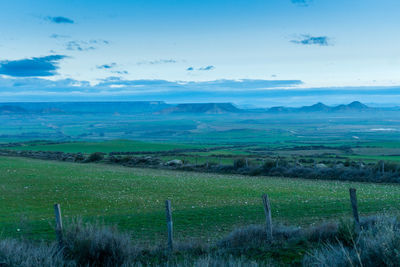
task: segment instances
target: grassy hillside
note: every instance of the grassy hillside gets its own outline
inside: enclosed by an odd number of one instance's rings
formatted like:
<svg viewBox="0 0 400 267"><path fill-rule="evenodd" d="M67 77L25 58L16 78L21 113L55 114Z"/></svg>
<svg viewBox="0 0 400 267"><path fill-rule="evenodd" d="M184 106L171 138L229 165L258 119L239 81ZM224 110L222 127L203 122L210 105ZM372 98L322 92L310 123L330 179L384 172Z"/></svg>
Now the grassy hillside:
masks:
<svg viewBox="0 0 400 267"><path fill-rule="evenodd" d="M54 238L53 227L53 203L61 203L63 215L66 219L77 216L90 220L101 220L131 231L134 238L147 240L164 238L166 231L164 205L164 199L172 199L175 232L177 239L200 238L205 240L218 238L240 224L263 223L264 216L260 195L265 192L270 194L273 220L299 225L306 225L325 219L335 219L351 215L347 189L351 186L358 189L360 212L364 214L389 210L397 212L400 208L398 198L400 191L400 186L396 185L370 184L263 177L258 178L160 170L140 169L98 164L80 164L0 157L0 231L5 236L16 236L21 235L37 238Z"/></svg>

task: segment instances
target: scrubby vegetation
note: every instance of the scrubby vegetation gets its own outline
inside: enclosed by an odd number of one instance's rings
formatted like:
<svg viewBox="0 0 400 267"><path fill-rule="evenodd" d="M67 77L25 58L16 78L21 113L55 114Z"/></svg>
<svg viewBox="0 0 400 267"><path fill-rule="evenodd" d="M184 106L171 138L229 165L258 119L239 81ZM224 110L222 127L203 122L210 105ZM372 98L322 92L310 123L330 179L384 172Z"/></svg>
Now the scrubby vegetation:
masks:
<svg viewBox="0 0 400 267"><path fill-rule="evenodd" d="M90 154L86 161L87 162L96 162L100 161L104 159L104 153L98 152L94 152Z"/></svg>
<svg viewBox="0 0 400 267"><path fill-rule="evenodd" d="M24 240L2 239L4 240L0 240L0 266L12 267L16 266L27 267L46 266L47 267L70 266L76 265L65 260L61 252L60 252L55 244L34 243Z"/></svg>
<svg viewBox="0 0 400 267"><path fill-rule="evenodd" d="M370 221L363 225L361 232L357 235L351 228L345 236L343 240L332 241L311 252L304 258L303 266L340 266L344 267L357 266L371 267L380 266L399 266L400 260L400 225L398 220L393 217L378 217L374 220Z"/></svg>
<svg viewBox="0 0 400 267"><path fill-rule="evenodd" d="M177 244L172 252L163 245L152 245L138 244L131 240L128 234L119 232L116 228L102 225L85 223L80 220L75 220L69 223L64 232L63 246L45 243L36 243L25 240L12 240L6 239L0 241L0 264L7 266L22 266L26 267L41 266L166 266L273 266L281 265L326 266L397 266L400 261L400 223L395 217L381 216L361 218L361 232L356 232L351 221L332 222L307 228L277 225L273 227L273 241L267 238L264 226L260 225L252 225L235 230L216 243L205 244L191 241Z"/></svg>
<svg viewBox="0 0 400 267"><path fill-rule="evenodd" d="M171 157L171 152L137 155L133 152L110 152L108 155L101 152L94 152L88 155L80 153L70 153L45 151L20 151L1 149L0 155L9 156L18 156L49 160L55 160L82 163L101 162L111 164L117 164L132 167L139 167L162 168L190 171L222 173L237 174L255 176L260 175L312 179L352 181L386 183L400 183L400 163L384 161L379 161L372 163L365 163L361 161L353 161L348 159L343 161L333 159L316 161L313 159L303 159L298 160L292 157L286 158L272 158L270 157L262 159L256 158L262 162L255 161L251 158L245 158L241 157L232 159L232 164L225 164L207 161L203 163L194 164L185 158L185 154L178 154L177 159L169 160L162 160L166 155Z"/></svg>
<svg viewBox="0 0 400 267"><path fill-rule="evenodd" d="M128 262L130 258L134 256L135 251L131 243L129 235L121 233L116 229L111 227L106 227L98 223L94 224L85 223L78 219L66 227L63 238L63 252L67 259L70 259L74 261L80 266L95 266L100 264L103 266L120 266L126 262Z"/></svg>

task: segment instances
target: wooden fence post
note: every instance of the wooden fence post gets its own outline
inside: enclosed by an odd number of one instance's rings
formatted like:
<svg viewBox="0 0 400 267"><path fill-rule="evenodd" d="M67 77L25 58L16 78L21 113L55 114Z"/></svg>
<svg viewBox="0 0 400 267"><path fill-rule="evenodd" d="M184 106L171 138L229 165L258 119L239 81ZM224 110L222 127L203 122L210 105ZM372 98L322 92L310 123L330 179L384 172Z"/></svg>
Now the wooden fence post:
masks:
<svg viewBox="0 0 400 267"><path fill-rule="evenodd" d="M170 200L166 200L165 204L166 208L167 230L168 228L168 247L171 252L173 249L173 226L172 215L171 206L171 202Z"/></svg>
<svg viewBox="0 0 400 267"><path fill-rule="evenodd" d="M350 195L350 199L352 207L353 215L355 224L355 228L356 232L359 232L360 230L360 224L358 211L357 198L356 193L356 189L354 188L350 188L349 191Z"/></svg>
<svg viewBox="0 0 400 267"><path fill-rule="evenodd" d="M263 202L264 209L266 218L266 231L267 239L271 241L272 241L273 236L272 235L272 226L271 211L269 199L267 194L263 194L262 198Z"/></svg>
<svg viewBox="0 0 400 267"><path fill-rule="evenodd" d="M55 216L56 226L55 233L56 231L56 236L59 246L60 249L62 249L63 245L63 229L61 211L60 204L55 204L54 206Z"/></svg>
<svg viewBox="0 0 400 267"><path fill-rule="evenodd" d="M249 167L248 160L248 158L245 159L246 163L246 167Z"/></svg>

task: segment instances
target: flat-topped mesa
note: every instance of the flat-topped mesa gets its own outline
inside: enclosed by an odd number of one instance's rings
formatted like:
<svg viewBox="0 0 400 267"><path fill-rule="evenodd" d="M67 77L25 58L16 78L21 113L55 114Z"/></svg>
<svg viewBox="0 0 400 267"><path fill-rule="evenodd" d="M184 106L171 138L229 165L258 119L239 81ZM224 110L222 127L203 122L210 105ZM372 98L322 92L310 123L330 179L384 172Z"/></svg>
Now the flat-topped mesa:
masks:
<svg viewBox="0 0 400 267"><path fill-rule="evenodd" d="M173 107L168 108L160 111L159 113L164 114L190 113L195 114L218 114L235 113L239 113L243 111L243 110L238 108L231 103L187 103L183 104L179 104Z"/></svg>
<svg viewBox="0 0 400 267"><path fill-rule="evenodd" d="M149 113L155 112L171 106L163 101L111 101L106 102L40 102L0 103L0 113L21 113L44 114L113 114L117 113L122 114Z"/></svg>

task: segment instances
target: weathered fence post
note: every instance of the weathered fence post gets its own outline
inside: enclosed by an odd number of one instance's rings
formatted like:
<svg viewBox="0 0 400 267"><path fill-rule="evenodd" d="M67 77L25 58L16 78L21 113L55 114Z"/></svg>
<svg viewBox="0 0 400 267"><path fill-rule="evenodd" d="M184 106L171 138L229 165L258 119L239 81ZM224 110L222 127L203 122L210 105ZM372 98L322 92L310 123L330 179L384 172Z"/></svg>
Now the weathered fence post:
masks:
<svg viewBox="0 0 400 267"><path fill-rule="evenodd" d="M263 194L262 198L263 202L264 209L266 218L266 231L267 239L271 241L272 241L273 236L272 235L272 226L271 211L269 199L267 194Z"/></svg>
<svg viewBox="0 0 400 267"><path fill-rule="evenodd" d="M165 204L166 206L166 217L167 221L168 237L168 248L171 252L173 249L173 226L172 215L171 206L171 202L170 200L166 200Z"/></svg>
<svg viewBox="0 0 400 267"><path fill-rule="evenodd" d="M350 195L350 199L352 207L353 215L355 224L355 228L356 232L359 232L360 230L360 224L358 211L357 198L356 193L356 189L354 188L350 188L349 191Z"/></svg>
<svg viewBox="0 0 400 267"><path fill-rule="evenodd" d="M248 158L245 159L246 165L246 167L249 167L248 160Z"/></svg>
<svg viewBox="0 0 400 267"><path fill-rule="evenodd" d="M54 207L55 214L56 228L55 230L56 234L57 241L59 245L59 248L62 249L63 245L63 229L61 211L60 204L55 204Z"/></svg>

